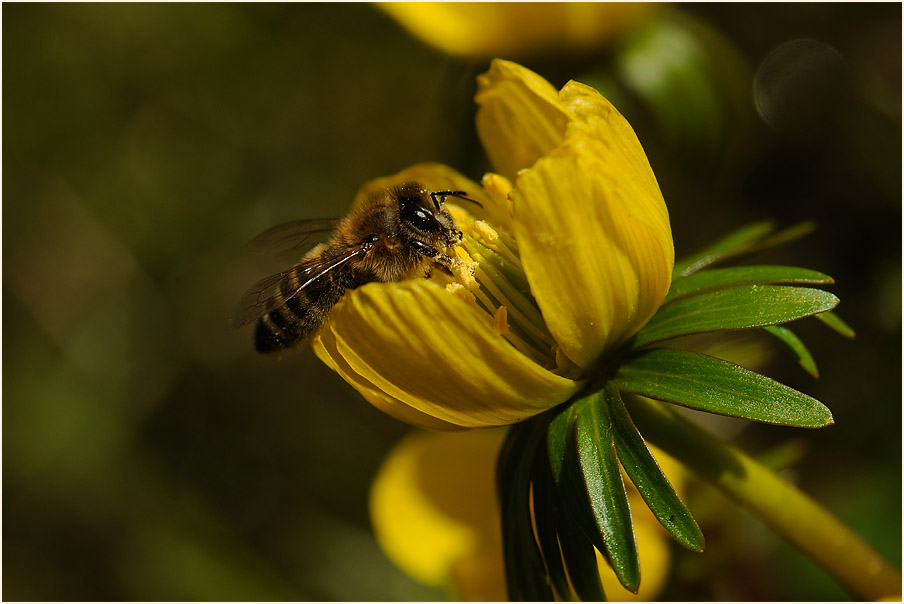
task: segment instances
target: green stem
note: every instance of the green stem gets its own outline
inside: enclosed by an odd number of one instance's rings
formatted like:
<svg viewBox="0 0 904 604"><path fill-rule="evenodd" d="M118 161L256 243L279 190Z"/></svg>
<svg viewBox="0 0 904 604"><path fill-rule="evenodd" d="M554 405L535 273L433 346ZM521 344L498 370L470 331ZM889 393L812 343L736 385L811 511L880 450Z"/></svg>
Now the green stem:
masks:
<svg viewBox="0 0 904 604"><path fill-rule="evenodd" d="M824 568L858 599L871 600L901 595L902 576L875 551L836 518L804 494L746 455L683 418L665 404L640 397L631 397L629 409L645 437L736 501L759 515L768 525Z"/></svg>

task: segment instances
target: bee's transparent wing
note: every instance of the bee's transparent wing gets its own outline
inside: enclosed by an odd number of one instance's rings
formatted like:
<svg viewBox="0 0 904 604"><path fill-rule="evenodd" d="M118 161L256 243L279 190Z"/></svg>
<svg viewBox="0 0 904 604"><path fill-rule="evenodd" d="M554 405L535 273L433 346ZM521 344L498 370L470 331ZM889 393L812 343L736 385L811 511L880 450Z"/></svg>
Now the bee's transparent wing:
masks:
<svg viewBox="0 0 904 604"><path fill-rule="evenodd" d="M258 235L248 243L248 249L254 252L263 254L284 262L297 262L307 252L317 244L325 241L338 225L340 219L305 219L287 222L270 228Z"/></svg>
<svg viewBox="0 0 904 604"><path fill-rule="evenodd" d="M320 256L308 259L287 270L258 281L247 290L237 305L230 321L230 326L235 329L241 327L258 319L282 305L320 278L333 271L341 269L344 265L354 258L365 253L369 247L362 245L348 250L340 256L325 259Z"/></svg>

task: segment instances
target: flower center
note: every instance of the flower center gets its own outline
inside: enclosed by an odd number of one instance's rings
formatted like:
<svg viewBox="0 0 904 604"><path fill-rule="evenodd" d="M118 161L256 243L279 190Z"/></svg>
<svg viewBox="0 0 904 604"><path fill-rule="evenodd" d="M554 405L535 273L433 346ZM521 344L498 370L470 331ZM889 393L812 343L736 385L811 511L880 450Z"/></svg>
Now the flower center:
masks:
<svg viewBox="0 0 904 604"><path fill-rule="evenodd" d="M564 355L557 354L557 345L548 330L525 276L516 241L508 234L493 227L485 221L456 216L458 225L464 234L463 241L455 247L457 261L454 281L446 286L448 290L458 295L480 311L488 325L524 354L539 364L558 373L571 373L571 367L563 363Z"/></svg>

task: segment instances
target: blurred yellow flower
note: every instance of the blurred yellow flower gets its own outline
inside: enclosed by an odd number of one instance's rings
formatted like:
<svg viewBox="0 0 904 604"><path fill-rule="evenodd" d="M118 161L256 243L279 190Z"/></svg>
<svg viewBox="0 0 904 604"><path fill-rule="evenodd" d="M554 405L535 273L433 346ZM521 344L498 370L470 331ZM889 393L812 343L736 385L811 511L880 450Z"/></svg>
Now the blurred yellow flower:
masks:
<svg viewBox="0 0 904 604"><path fill-rule="evenodd" d="M449 589L456 598L467 601L507 601L499 515L494 474L497 457L505 434L500 431L473 431L461 433L443 433L415 431L401 440L385 459L371 487L370 500L371 519L377 540L390 560L415 579L426 584ZM664 587L670 563L669 537L627 480L643 579L637 595L625 590L601 555L596 553L605 593L610 600L653 600ZM658 462L680 494L683 482L681 467L665 454L654 449Z"/></svg>
<svg viewBox="0 0 904 604"><path fill-rule="evenodd" d="M423 42L447 54L480 59L489 59L496 56L522 58L544 52L585 52L601 46L628 28L657 7L650 3L587 3L575 2L501 3L441 2L433 3L411 2L384 2L377 5Z"/></svg>
<svg viewBox="0 0 904 604"><path fill-rule="evenodd" d="M375 188L417 179L433 190L464 190L483 207L450 208L466 238L456 251L463 267L455 284L424 279L397 283L372 283L348 292L332 311L328 322L311 341L318 356L379 409L417 426L439 429L499 426L521 421L568 400L612 350L636 333L654 314L669 289L674 253L667 209L642 148L629 124L601 94L586 85L571 81L558 91L536 74L512 62L495 60L489 72L479 77L477 127L487 152L501 174L485 175L481 186L443 165L423 164L364 186L356 204Z"/></svg>

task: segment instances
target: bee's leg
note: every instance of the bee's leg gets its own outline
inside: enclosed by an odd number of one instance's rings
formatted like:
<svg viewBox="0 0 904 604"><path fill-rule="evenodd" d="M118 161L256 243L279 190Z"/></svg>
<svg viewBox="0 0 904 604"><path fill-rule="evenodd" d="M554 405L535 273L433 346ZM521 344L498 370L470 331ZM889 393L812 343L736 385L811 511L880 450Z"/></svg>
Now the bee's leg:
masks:
<svg viewBox="0 0 904 604"><path fill-rule="evenodd" d="M421 254L429 258L434 259L441 255L436 249L429 245L421 241L412 239L411 242L412 246Z"/></svg>
<svg viewBox="0 0 904 604"><path fill-rule="evenodd" d="M441 268L448 274L454 274L455 267L460 261L440 252L431 246L418 240L411 240L413 246L418 252L434 261Z"/></svg>

